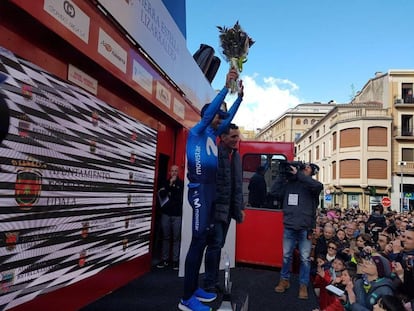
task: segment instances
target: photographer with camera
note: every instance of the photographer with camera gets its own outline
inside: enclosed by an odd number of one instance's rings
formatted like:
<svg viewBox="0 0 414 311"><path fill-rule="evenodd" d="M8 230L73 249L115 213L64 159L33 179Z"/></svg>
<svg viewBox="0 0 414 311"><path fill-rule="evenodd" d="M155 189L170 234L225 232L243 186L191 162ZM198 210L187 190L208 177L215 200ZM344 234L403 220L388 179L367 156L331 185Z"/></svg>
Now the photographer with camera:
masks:
<svg viewBox="0 0 414 311"><path fill-rule="evenodd" d="M311 237L316 224L316 211L319 204L319 195L323 188L323 184L311 177L317 174L319 170L318 166L312 163L305 164L301 162L283 162L279 170L279 174L274 183L271 190L271 195L280 202L283 209L284 222L283 245L283 263L279 283L275 288L276 292L281 293L285 292L290 286L290 271L293 252L298 243L300 256L299 289L299 299L308 299L308 287L310 280L310 257L312 245Z"/></svg>

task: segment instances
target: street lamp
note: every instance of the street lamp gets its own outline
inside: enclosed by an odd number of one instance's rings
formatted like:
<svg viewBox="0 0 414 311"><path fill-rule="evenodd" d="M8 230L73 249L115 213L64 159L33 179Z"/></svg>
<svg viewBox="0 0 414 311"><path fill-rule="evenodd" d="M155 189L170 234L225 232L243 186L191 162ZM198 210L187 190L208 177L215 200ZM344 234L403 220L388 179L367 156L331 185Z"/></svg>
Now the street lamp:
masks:
<svg viewBox="0 0 414 311"><path fill-rule="evenodd" d="M401 172L400 192L400 213L402 213L404 206L404 193L403 189L404 185L403 180L403 168L406 166L407 162L405 161L399 161L398 164L400 166Z"/></svg>

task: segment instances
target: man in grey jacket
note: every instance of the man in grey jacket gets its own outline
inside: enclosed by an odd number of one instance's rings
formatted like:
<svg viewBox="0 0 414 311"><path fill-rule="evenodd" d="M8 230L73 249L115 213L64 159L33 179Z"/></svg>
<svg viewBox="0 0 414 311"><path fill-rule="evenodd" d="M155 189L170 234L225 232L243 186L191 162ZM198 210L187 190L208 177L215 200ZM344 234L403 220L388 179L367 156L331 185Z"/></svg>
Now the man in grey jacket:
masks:
<svg viewBox="0 0 414 311"><path fill-rule="evenodd" d="M221 250L225 243L227 234L230 224L232 218L241 223L244 219L244 211L242 187L242 168L240 155L237 150L238 145L240 138L240 131L236 124L230 124L228 128L220 135L220 142L218 146L218 164L216 180L217 186L216 198L214 206L214 228L211 230L207 239L207 246L205 258L205 272L204 287L206 291L214 292L220 289L218 281L219 270L221 255Z"/></svg>
<svg viewBox="0 0 414 311"><path fill-rule="evenodd" d="M319 169L317 165L310 163L298 165L289 165L287 174L278 175L271 189L271 195L277 199L281 203L283 210L283 222L284 226L283 245L283 263L279 283L275 288L275 292L282 293L290 287L289 279L293 252L297 244L298 246L300 255L299 288L299 299L308 299L308 286L310 278L310 256L312 243L311 239L312 231L315 227L316 219L316 212L319 202L319 195L323 188L323 184L311 177L317 174Z"/></svg>

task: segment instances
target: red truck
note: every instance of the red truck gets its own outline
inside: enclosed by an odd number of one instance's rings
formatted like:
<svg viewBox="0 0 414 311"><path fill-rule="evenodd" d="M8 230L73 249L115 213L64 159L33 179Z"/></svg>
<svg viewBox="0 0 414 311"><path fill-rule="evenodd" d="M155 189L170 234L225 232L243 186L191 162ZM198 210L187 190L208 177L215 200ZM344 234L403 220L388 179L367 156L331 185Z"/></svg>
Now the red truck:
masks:
<svg viewBox="0 0 414 311"><path fill-rule="evenodd" d="M283 214L276 201L274 201L268 194L264 202L259 206L252 206L248 202L250 180L259 166L265 168L264 177L268 193L278 172L280 161L292 161L294 156L294 144L290 142L272 142L250 141L240 141L239 151L242 157L243 173L243 186L244 200L247 204L245 210L246 215L245 220L242 224L237 225L236 232L236 262L243 263L267 266L278 267L282 267L282 258Z"/></svg>

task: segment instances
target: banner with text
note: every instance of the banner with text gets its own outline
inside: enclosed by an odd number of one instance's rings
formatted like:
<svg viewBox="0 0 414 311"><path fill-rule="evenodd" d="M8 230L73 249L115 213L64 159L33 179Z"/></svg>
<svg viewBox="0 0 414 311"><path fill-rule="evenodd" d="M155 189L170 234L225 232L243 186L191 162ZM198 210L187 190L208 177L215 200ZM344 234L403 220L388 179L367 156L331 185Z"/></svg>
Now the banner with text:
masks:
<svg viewBox="0 0 414 311"><path fill-rule="evenodd" d="M0 105L8 104L11 114L9 134L0 146L0 310L6 310L43 294L87 278L110 266L134 259L148 253L150 236L157 137L156 131L140 123L76 86L70 84L17 57L9 51L0 47L0 70L9 77L0 87Z"/></svg>

